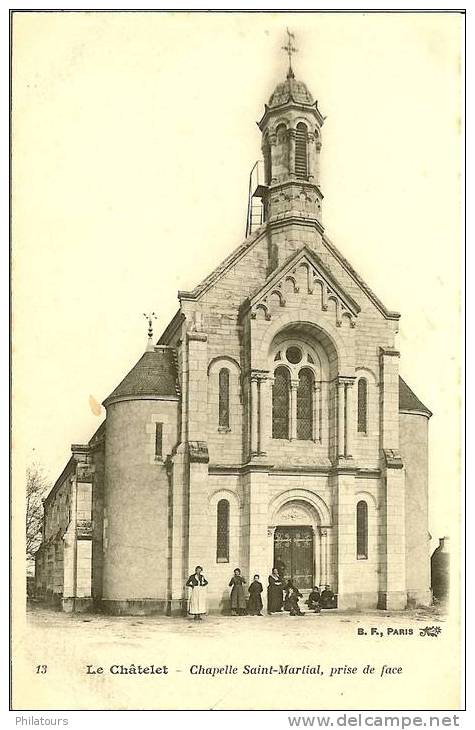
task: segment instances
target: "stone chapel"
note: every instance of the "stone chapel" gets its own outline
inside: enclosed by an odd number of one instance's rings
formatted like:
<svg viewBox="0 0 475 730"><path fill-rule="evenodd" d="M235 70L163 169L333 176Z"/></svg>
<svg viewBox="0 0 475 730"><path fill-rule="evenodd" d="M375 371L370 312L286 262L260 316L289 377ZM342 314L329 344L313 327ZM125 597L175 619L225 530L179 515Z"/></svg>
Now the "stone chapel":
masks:
<svg viewBox="0 0 475 730"><path fill-rule="evenodd" d="M186 606L185 580L199 563L208 579L208 611L227 612L229 604L228 581L238 566L248 582L257 573L264 585L276 561L303 592L328 584L337 595L338 609L380 608L397 609L431 602L428 518L428 424L431 414L399 375L400 354L394 346L400 315L386 307L324 232L319 164L324 116L306 84L296 79L291 64L286 77L272 92L260 121L263 162L255 166L251 179L247 238L193 289L178 292L179 309L155 345L151 339L142 357L104 401L106 419L87 444L72 444L70 458L44 503L43 541L36 557L36 594L70 612L95 609L118 614L182 614Z"/></svg>

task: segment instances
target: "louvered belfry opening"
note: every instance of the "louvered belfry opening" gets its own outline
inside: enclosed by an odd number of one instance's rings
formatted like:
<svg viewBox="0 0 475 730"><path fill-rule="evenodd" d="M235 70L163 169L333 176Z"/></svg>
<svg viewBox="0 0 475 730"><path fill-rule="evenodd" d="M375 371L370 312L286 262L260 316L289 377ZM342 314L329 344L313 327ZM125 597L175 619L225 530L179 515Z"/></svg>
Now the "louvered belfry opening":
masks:
<svg viewBox="0 0 475 730"><path fill-rule="evenodd" d="M295 171L297 178L303 179L307 179L308 175L307 144L307 127L301 122L297 124L296 130L295 153Z"/></svg>

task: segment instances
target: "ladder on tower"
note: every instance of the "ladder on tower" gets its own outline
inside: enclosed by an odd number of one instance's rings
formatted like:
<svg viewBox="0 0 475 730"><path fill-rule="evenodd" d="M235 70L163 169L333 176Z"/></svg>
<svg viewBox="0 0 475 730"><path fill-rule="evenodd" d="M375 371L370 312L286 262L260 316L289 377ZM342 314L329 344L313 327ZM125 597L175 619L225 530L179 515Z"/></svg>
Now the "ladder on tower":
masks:
<svg viewBox="0 0 475 730"><path fill-rule="evenodd" d="M249 177L248 203L246 225L246 237L250 236L253 232L265 222L265 209L264 200L267 190L267 186L264 181L264 164L262 160L257 160L251 170Z"/></svg>

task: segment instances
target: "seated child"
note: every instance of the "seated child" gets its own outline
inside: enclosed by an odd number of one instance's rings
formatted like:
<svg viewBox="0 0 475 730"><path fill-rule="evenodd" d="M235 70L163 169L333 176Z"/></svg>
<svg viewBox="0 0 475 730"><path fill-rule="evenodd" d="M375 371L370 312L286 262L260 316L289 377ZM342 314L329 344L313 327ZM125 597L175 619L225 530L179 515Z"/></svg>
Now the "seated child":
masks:
<svg viewBox="0 0 475 730"><path fill-rule="evenodd" d="M329 585L326 585L325 588L321 594L320 599L320 604L322 609L331 609L336 608L336 596L331 590Z"/></svg>
<svg viewBox="0 0 475 730"><path fill-rule="evenodd" d="M291 610L291 606L290 599L291 592L294 588L293 582L290 578L286 583L284 591L285 590L284 602L283 605L284 611L289 611Z"/></svg>
<svg viewBox="0 0 475 730"><path fill-rule="evenodd" d="M309 595L306 602L310 610L314 610L314 612L319 613L321 610L320 601L321 597L320 596L320 592L318 586L315 586Z"/></svg>
<svg viewBox="0 0 475 730"><path fill-rule="evenodd" d="M302 595L298 589L292 584L291 588L289 589L288 598L290 614L292 616L301 616L306 615L300 609L298 602Z"/></svg>

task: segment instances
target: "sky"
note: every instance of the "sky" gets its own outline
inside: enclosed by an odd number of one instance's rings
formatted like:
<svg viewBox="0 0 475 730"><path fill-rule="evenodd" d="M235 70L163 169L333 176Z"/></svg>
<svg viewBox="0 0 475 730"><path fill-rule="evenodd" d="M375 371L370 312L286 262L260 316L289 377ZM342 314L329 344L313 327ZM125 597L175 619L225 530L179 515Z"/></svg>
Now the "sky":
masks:
<svg viewBox="0 0 475 730"><path fill-rule="evenodd" d="M460 326L461 220L460 51L462 27L460 14L270 13L21 13L14 18L13 85L13 444L16 475L34 460L42 464L53 482L69 458L71 443L85 443L104 419L104 408L97 408L139 358L146 344L147 324L142 313L155 310L157 338L177 309L177 289L190 290L244 239L249 171L260 154L260 133L256 124L274 87L286 74L285 30L288 25L295 34L298 51L293 64L297 78L306 82L324 115L321 181L324 194L323 219L327 234L389 309L400 311L400 374L434 414L430 422L430 530L434 538L457 531L459 484L461 343Z"/></svg>

